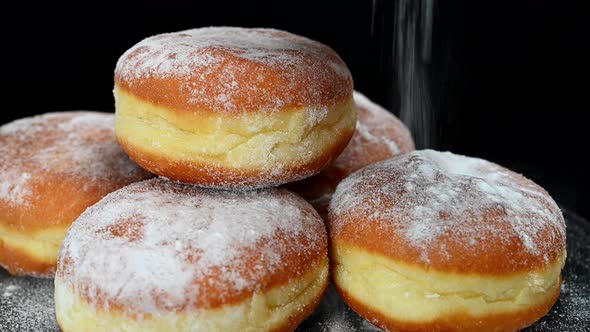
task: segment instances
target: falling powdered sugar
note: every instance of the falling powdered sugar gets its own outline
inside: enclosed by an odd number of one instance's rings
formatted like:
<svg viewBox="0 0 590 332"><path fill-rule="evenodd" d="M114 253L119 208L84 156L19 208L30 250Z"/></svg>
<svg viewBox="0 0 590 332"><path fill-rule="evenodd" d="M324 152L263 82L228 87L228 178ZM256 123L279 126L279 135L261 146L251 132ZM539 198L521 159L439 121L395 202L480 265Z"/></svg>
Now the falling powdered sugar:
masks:
<svg viewBox="0 0 590 332"><path fill-rule="evenodd" d="M274 189L244 192L214 191L158 178L133 184L109 195L85 212L73 225L64 241L59 260L58 277L71 285L94 305L107 302L121 304L134 312L147 313L174 308L209 307L217 301L224 301L244 292L253 292L264 287L273 274L288 269L291 276L299 273L296 267L289 266L284 257L293 254L308 260L325 248L325 236L321 220L314 209L297 196L282 189Z"/></svg>

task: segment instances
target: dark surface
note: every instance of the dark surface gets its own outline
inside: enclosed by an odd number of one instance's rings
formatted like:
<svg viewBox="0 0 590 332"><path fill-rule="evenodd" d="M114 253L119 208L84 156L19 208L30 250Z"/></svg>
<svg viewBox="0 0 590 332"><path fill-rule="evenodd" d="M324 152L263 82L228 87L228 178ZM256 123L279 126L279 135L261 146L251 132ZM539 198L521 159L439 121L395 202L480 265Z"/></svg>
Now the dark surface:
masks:
<svg viewBox="0 0 590 332"><path fill-rule="evenodd" d="M587 331L590 324L590 223L572 213L564 212L567 224L568 257L563 273L564 281L560 298L546 317L525 331L546 332L576 332ZM5 332L41 331L46 332L59 331L54 317L53 300L53 280L11 277L4 270L0 270L0 331ZM309 319L304 322L297 331L329 332L358 331L379 331L346 306L332 288L328 292L321 304Z"/></svg>

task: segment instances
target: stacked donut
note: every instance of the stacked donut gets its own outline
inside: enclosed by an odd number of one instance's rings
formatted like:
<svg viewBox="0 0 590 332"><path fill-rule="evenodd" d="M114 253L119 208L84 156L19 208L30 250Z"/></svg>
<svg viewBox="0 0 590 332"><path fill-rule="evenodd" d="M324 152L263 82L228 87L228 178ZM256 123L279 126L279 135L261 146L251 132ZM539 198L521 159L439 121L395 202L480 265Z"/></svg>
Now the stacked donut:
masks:
<svg viewBox="0 0 590 332"><path fill-rule="evenodd" d="M328 241L324 223L312 206L302 198L284 189L272 188L317 174L334 160L346 146L355 129L356 114L351 75L345 64L335 52L323 44L285 32L269 29L205 28L151 37L134 46L121 57L115 70L116 136L119 144L136 163L160 178L132 184L109 195L83 213L72 226L61 248L55 283L55 296L58 321L63 331L260 331L292 331L316 308L328 284Z"/></svg>
<svg viewBox="0 0 590 332"><path fill-rule="evenodd" d="M146 38L121 56L115 71L116 116L108 115L96 113L56 113L16 121L0 128L0 263L12 273L49 276L55 271L56 316L62 331L292 331L315 309L327 287L330 271L336 289L353 309L379 327L393 331L515 330L531 324L547 313L559 295L565 252L564 220L557 206L544 190L526 178L487 161L428 150L416 152L410 132L395 116L353 89L351 73L335 51L318 42L278 30L231 28L199 28Z"/></svg>

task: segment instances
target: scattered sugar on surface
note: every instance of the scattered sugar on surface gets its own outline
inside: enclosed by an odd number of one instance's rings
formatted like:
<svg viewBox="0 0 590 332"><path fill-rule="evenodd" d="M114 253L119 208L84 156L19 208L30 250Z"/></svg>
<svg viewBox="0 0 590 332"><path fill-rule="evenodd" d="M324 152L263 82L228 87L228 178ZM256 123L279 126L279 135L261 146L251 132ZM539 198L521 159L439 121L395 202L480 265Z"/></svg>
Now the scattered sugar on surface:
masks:
<svg viewBox="0 0 590 332"><path fill-rule="evenodd" d="M357 332L382 331L375 327L357 314L347 306L331 284L327 290L325 296L310 317L299 326L296 332Z"/></svg>
<svg viewBox="0 0 590 332"><path fill-rule="evenodd" d="M565 214L567 222L567 249L568 255L566 264L563 271L563 283L559 300L542 320L526 330L533 332L545 332L549 331L564 332L570 332L587 331L590 323L590 222L574 215L566 211Z"/></svg>
<svg viewBox="0 0 590 332"><path fill-rule="evenodd" d="M30 173L25 172L21 173L13 172L1 169L4 171L0 183L0 199L8 200L10 202L14 204L19 205L23 204L28 196L30 195L30 191L27 185L31 177Z"/></svg>
<svg viewBox="0 0 590 332"><path fill-rule="evenodd" d="M343 301L332 285L330 285L318 308L314 314L323 314L320 325L320 330L323 332L336 332L359 331L356 327L349 309Z"/></svg>
<svg viewBox="0 0 590 332"><path fill-rule="evenodd" d="M563 320L568 319L573 320L576 324L581 326L583 325L590 326L590 284L582 282L578 276L573 276L572 280L566 280L562 287L562 293L558 305L563 308L564 313L554 313ZM589 281L587 276L584 281ZM566 313L574 313L572 314L568 314Z"/></svg>
<svg viewBox="0 0 590 332"><path fill-rule="evenodd" d="M157 35L144 39L121 56L115 70L116 76L122 79L131 86L139 84L147 78L167 79L172 78L181 81L179 88L183 95L188 95L190 104L211 103L216 111L230 112L243 111L238 105L248 105L247 109L270 110L280 109L298 98L292 91L296 91L307 98L307 105L318 105L317 101L323 99L322 92L336 81L352 83L351 76L346 64L328 47L309 39L274 29L249 29L229 27L210 27ZM246 84L240 79L247 72L253 82ZM271 83L276 79L270 71L278 75L283 75L279 83ZM334 102L342 95L334 96ZM303 86L303 89L296 89L297 86ZM211 81L217 82L213 87Z"/></svg>
<svg viewBox="0 0 590 332"><path fill-rule="evenodd" d="M9 297L13 295L14 295L15 291L19 290L21 286L9 284L4 288L4 292L2 293L2 297Z"/></svg>
<svg viewBox="0 0 590 332"><path fill-rule="evenodd" d="M4 270L0 269L0 331L7 332L36 331L51 332L59 332L54 312L53 289L53 280L45 279L39 279L27 277L13 277L8 275Z"/></svg>
<svg viewBox="0 0 590 332"><path fill-rule="evenodd" d="M43 172L83 177L92 180L100 186L106 178L118 182L128 182L134 179L145 178L148 174L131 161L116 141L114 133L114 114L94 112L60 112L45 114L13 121L0 127L0 199L14 205L26 204L31 193L30 189L31 181L38 180L37 175L43 176Z"/></svg>
<svg viewBox="0 0 590 332"><path fill-rule="evenodd" d="M351 323L345 312L343 312L337 315L333 315L327 320L321 324L321 332L354 332L358 331Z"/></svg>
<svg viewBox="0 0 590 332"><path fill-rule="evenodd" d="M167 301L163 306L184 304L189 299L199 300L200 291L195 280L204 280L221 290L221 297L244 290L253 291L262 286L258 282L262 276L281 267L283 255L293 250L305 255L322 245L322 223L315 211L298 197L282 189L242 192L214 191L177 183L160 178L133 184L109 195L82 214L69 231L60 254L60 261L71 258L72 266L58 268L58 273L80 291L81 285L89 285L88 297L100 292L141 312L153 312L162 306L162 297ZM244 262L244 249L256 247L261 255L253 262ZM292 244L288 248L273 240L279 232ZM117 227L128 228L130 222L134 230L120 235ZM249 264L254 272L245 272L244 264ZM311 243L313 248L306 247L303 243ZM217 273L221 273L221 278L213 278Z"/></svg>
<svg viewBox="0 0 590 332"><path fill-rule="evenodd" d="M394 232L401 235L422 254L421 261L428 263L430 256L438 246L436 239L449 234L465 248L476 248L484 245L489 241L511 242L513 236L533 255L541 257L561 243L565 236L565 226L561 212L555 203L542 188L521 176L484 160L428 150L411 153L369 166L359 171L340 183L330 205L330 210L339 215L354 213L364 215L368 222L379 220L379 227L384 227L384 232ZM548 240L539 240L539 233L549 227L554 237ZM483 215L495 215L496 222L487 222ZM333 229L335 235L342 229L342 224L334 224ZM509 232L498 232L497 227L506 227Z"/></svg>

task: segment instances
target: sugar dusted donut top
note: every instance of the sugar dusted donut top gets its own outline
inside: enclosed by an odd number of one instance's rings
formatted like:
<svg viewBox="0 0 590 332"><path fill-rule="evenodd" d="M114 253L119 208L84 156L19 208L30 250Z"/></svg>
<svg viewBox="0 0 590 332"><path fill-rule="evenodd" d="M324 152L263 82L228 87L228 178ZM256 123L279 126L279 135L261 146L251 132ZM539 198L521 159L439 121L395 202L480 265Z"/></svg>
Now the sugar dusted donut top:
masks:
<svg viewBox="0 0 590 332"><path fill-rule="evenodd" d="M270 287L281 284L304 273L327 256L326 236L321 219L309 204L299 197L283 189L237 192L208 190L159 178L133 184L111 194L89 209L73 224L62 246L57 274L60 279L75 288L78 294L93 304L113 306L140 313L151 313L160 310L179 310L214 307L243 300L258 290L266 291Z"/></svg>
<svg viewBox="0 0 590 332"><path fill-rule="evenodd" d="M557 205L543 189L528 179L507 169L485 160L429 150L411 152L411 153L369 166L353 174L339 184L331 202L329 210L329 224L333 241L341 240L390 257L394 259L447 271L472 272L490 274L532 270L544 267L565 253L565 226L563 217Z"/></svg>
<svg viewBox="0 0 590 332"><path fill-rule="evenodd" d="M385 159L412 151L415 149L414 143L410 132L406 126L397 118L391 113L379 105L375 103L358 91L354 91L354 100L357 106L357 125L353 136L350 142L343 152L334 162L331 166L341 170L344 177L357 170L365 166Z"/></svg>
<svg viewBox="0 0 590 332"><path fill-rule="evenodd" d="M119 87L151 102L176 109L199 112L208 111L231 113L251 111L274 111L288 108L317 107L335 104L352 95L352 77L346 65L332 49L318 42L286 32L272 29L255 29L224 27L210 27L157 35L143 40L124 53L118 61L115 72L115 83Z"/></svg>
<svg viewBox="0 0 590 332"><path fill-rule="evenodd" d="M0 127L0 206L17 207L23 208L34 205L40 193L52 188L45 188L55 182L62 183L69 181L78 181L77 189L88 192L102 192L103 195L125 184L144 179L151 176L131 161L117 143L114 134L114 113L82 112L68 112L48 113L11 122Z"/></svg>

